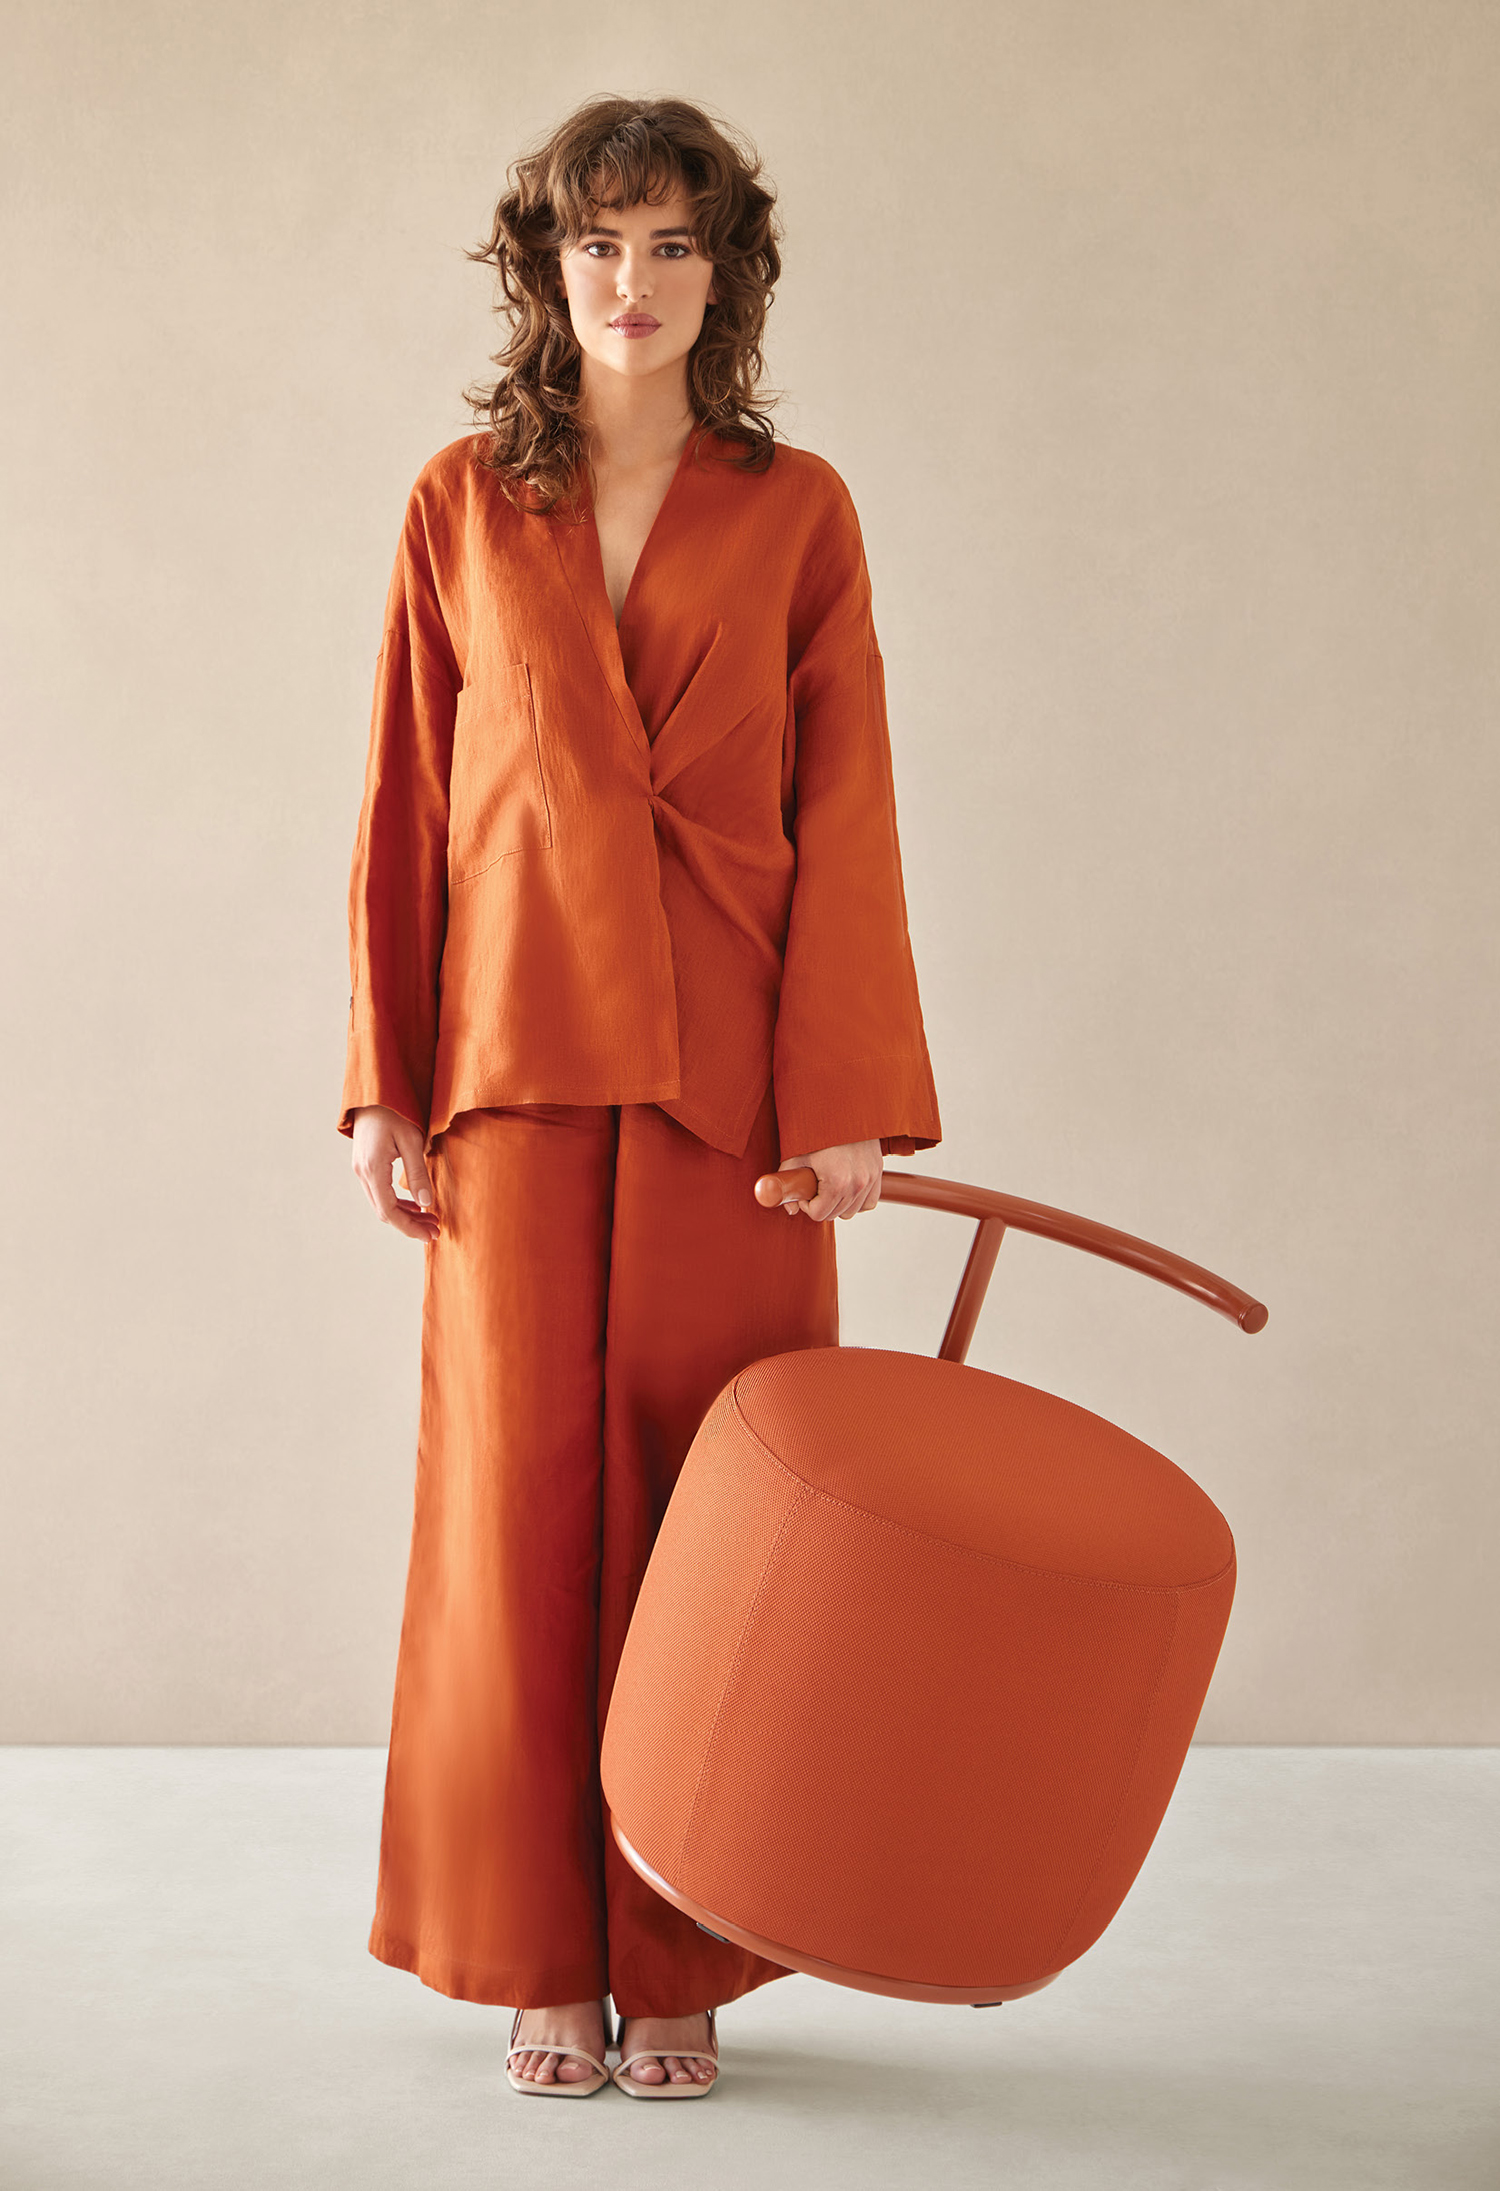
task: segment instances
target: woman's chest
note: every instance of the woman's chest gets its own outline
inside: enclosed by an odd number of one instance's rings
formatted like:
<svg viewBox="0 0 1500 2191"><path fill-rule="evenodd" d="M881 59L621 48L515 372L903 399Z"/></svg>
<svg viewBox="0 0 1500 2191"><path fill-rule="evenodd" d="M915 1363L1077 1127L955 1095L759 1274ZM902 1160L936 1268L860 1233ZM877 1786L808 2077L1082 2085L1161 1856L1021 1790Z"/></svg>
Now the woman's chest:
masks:
<svg viewBox="0 0 1500 2191"><path fill-rule="evenodd" d="M613 617L618 627L638 564L677 474L677 459L642 472L626 473L607 469L600 474L592 503L592 515L600 554L601 574Z"/></svg>
<svg viewBox="0 0 1500 2191"><path fill-rule="evenodd" d="M451 773L453 881L461 880L528 844L558 852L595 841L637 816L670 833L696 821L726 840L779 838L785 791L790 576L777 552L679 490L675 505L656 513L626 581L617 625L610 589L610 555L628 549L629 531L559 516L508 526L472 544L465 585L467 626Z"/></svg>
<svg viewBox="0 0 1500 2191"><path fill-rule="evenodd" d="M640 500L578 515L557 514L477 527L465 554L462 671L465 683L478 683L507 668L528 664L533 687L546 691L561 721L578 713L585 721L612 702L637 742L652 746L678 715L739 716L768 703L783 713L786 705L789 614L795 571L793 545L745 521L744 501L699 491L679 473L655 513Z"/></svg>

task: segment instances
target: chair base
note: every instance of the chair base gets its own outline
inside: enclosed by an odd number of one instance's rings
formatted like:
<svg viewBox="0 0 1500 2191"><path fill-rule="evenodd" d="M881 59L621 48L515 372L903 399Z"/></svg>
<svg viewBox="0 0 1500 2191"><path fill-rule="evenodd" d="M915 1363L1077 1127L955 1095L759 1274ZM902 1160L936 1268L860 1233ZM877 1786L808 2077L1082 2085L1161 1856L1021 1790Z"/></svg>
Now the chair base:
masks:
<svg viewBox="0 0 1500 2191"><path fill-rule="evenodd" d="M1025 1983L1003 1986L951 1987L929 1985L846 1968L806 1954L732 1923L675 1889L636 1851L611 1815L612 1836L629 1864L657 1893L715 1937L739 1945L771 1961L825 1981L889 1997L948 2004L996 2005L1035 1993L1054 1981L1061 1973L1056 1971Z"/></svg>

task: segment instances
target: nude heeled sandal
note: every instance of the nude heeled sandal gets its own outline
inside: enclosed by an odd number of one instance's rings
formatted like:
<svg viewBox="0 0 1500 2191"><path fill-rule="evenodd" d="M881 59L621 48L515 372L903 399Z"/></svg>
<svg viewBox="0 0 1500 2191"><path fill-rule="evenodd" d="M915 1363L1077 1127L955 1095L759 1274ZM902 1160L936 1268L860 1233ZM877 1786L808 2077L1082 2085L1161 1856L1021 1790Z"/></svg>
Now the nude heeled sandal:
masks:
<svg viewBox="0 0 1500 2191"><path fill-rule="evenodd" d="M552 2096L590 2096L612 2080L608 2065L579 2047L533 2037L518 2045L516 2036L524 2009L518 2008L513 2023L510 2047L506 2057L506 2071L509 2083L518 2093ZM532 2052L554 2052L562 2056L574 2056L592 2065L596 2073L592 2078L564 2081L555 2077L547 2081L519 2077L509 2066L513 2056ZM617 2041L609 2010L601 1999L605 2051Z"/></svg>
<svg viewBox="0 0 1500 2191"><path fill-rule="evenodd" d="M665 2052L685 2061L698 2059L718 2064L715 2010L711 2007L706 2010L712 2053L676 2047L643 2048L622 2059L613 2072L613 2080L629 2097L648 2099L704 2096L716 2089L720 2080L717 2075L705 2082L694 2079L674 2082L668 2074L660 2084L643 2083L626 2074L633 2063L644 2058L660 2058ZM622 2035L625 2018L621 2018L620 2029Z"/></svg>

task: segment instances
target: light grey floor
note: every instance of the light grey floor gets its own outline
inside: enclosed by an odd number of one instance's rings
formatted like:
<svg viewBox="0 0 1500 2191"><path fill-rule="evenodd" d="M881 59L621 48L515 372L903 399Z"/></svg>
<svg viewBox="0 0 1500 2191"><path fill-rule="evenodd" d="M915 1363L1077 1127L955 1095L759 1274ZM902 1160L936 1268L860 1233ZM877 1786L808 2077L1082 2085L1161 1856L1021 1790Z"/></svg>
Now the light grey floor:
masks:
<svg viewBox="0 0 1500 2191"><path fill-rule="evenodd" d="M500 2073L509 2014L446 2001L365 1953L384 1755L370 1750L0 1749L0 2181L7 2191L191 2191L610 2184L612 2191L1018 2186L1028 2191L1335 2191L1378 2186L1427 2191L1499 2185L1500 1750L1208 1748L1192 1750L1163 1828L1127 1903L1100 1943L1041 1995L986 2011L894 2002L792 1976L730 2005L721 2019L721 2087L701 2102L651 2107L608 2089L581 2103L521 2099Z"/></svg>

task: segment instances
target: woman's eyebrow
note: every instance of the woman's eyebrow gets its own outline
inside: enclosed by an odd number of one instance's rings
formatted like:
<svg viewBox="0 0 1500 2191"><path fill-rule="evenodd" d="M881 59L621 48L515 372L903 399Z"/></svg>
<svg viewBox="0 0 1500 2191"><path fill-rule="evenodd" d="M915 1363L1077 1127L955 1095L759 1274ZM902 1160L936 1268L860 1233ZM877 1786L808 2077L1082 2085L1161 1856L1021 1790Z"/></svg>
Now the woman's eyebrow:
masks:
<svg viewBox="0 0 1500 2191"><path fill-rule="evenodd" d="M653 229L649 233L650 239L680 236L690 236L694 233L690 226ZM584 234L600 234L618 238L622 234L620 230L600 224L593 224L584 230Z"/></svg>

